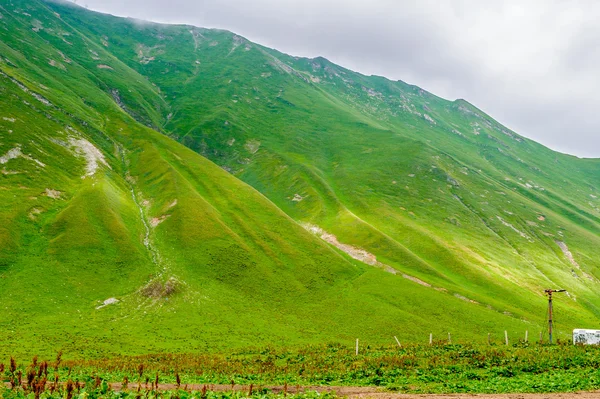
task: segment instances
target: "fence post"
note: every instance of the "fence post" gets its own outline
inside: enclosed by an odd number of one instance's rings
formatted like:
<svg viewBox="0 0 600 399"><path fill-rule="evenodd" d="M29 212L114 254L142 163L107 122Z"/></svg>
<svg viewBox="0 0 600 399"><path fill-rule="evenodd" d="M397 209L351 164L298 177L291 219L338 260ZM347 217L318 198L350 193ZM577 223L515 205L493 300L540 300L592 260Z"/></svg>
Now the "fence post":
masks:
<svg viewBox="0 0 600 399"><path fill-rule="evenodd" d="M357 337L356 342L356 348L355 352L357 356L359 353L359 340Z"/></svg>
<svg viewBox="0 0 600 399"><path fill-rule="evenodd" d="M433 339L432 340L433 335L434 334L430 333L429 338L429 345L432 345Z"/></svg>
<svg viewBox="0 0 600 399"><path fill-rule="evenodd" d="M507 347L509 344L507 331L505 329L505 343Z"/></svg>
<svg viewBox="0 0 600 399"><path fill-rule="evenodd" d="M451 344L451 335L452 334L448 333L448 344Z"/></svg>
<svg viewBox="0 0 600 399"><path fill-rule="evenodd" d="M491 345L491 335L489 332L487 335L487 341L488 345Z"/></svg>
<svg viewBox="0 0 600 399"><path fill-rule="evenodd" d="M528 340L528 330L526 330L525 335L525 341L527 344Z"/></svg>

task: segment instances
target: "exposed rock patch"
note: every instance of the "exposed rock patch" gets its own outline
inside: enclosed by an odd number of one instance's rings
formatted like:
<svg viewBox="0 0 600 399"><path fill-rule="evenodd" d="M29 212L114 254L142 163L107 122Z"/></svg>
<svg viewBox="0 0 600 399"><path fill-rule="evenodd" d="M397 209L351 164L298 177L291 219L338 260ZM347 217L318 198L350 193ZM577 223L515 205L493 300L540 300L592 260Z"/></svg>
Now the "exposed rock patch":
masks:
<svg viewBox="0 0 600 399"><path fill-rule="evenodd" d="M435 120L428 115L424 113L422 117L430 123L435 125L436 124L437 124Z"/></svg>
<svg viewBox="0 0 600 399"><path fill-rule="evenodd" d="M192 29L188 31L192 36L194 43L194 51L196 51L198 50L199 42L198 38L203 38L204 40L204 37L200 32L195 29Z"/></svg>
<svg viewBox="0 0 600 399"><path fill-rule="evenodd" d="M346 244L340 243L335 235L329 233L317 226L309 224L302 224L303 227L312 233L318 236L322 239L346 253L355 259L372 266L377 266L392 274L398 274L397 270L390 266L377 261L376 256L363 249ZM412 276L403 273L401 276L416 283L428 287L432 287L429 283Z"/></svg>
<svg viewBox="0 0 600 399"><path fill-rule="evenodd" d="M14 159L21 158L34 162L41 167L45 167L46 165L40 161L34 158L29 155L23 153L20 146L18 146L8 151L4 156L0 156L0 164L5 164Z"/></svg>
<svg viewBox="0 0 600 399"><path fill-rule="evenodd" d="M36 19L33 19L35 20L31 21L32 26L32 30L35 32L39 32L39 31L43 30L43 24L40 20Z"/></svg>
<svg viewBox="0 0 600 399"><path fill-rule="evenodd" d="M150 226L154 228L171 216L172 215L161 215L163 216L152 218L150 221Z"/></svg>
<svg viewBox="0 0 600 399"><path fill-rule="evenodd" d="M8 170L5 168L3 168L0 172L1 173L6 176L11 175L15 175L21 173L21 172L16 171L12 170Z"/></svg>
<svg viewBox="0 0 600 399"><path fill-rule="evenodd" d="M48 188L47 187L43 195L53 199L60 199L62 193L60 191Z"/></svg>
<svg viewBox="0 0 600 399"><path fill-rule="evenodd" d="M65 54L60 51L58 52L61 57L63 60L65 62L69 64L73 63L72 62L72 60L68 58Z"/></svg>
<svg viewBox="0 0 600 399"><path fill-rule="evenodd" d="M91 49L89 49L89 51L91 55L90 55L92 59L97 61L100 60L99 54L95 51Z"/></svg>
<svg viewBox="0 0 600 399"><path fill-rule="evenodd" d="M411 281L428 288L433 288L438 291L446 293L447 289L440 287L434 287L430 284L416 277L406 274L400 274L396 269L377 260L376 256L363 249L339 242L336 236L325 231L318 226L307 223L303 223L302 226L310 232L316 235L325 241L346 253L355 259L372 266L380 267L387 272L395 275L399 275L404 278ZM480 304L477 302L455 292L455 297L473 304Z"/></svg>
<svg viewBox="0 0 600 399"><path fill-rule="evenodd" d="M581 272L584 276L590 280L593 280L592 276L591 276L583 271L578 263L575 259L572 253L565 242L557 240L555 242L559 247L565 256L574 268Z"/></svg>
<svg viewBox="0 0 600 399"><path fill-rule="evenodd" d="M274 56L269 54L267 54L271 59L270 65L271 65L277 69L284 72L288 74L291 74L296 71L291 67L280 60Z"/></svg>
<svg viewBox="0 0 600 399"><path fill-rule="evenodd" d="M406 279L410 280L416 283L426 287L432 287L431 284L428 283L413 276L408 275L406 274L402 274L402 277Z"/></svg>
<svg viewBox="0 0 600 399"><path fill-rule="evenodd" d="M455 297L464 301L469 302L474 304L478 304L478 302L470 299L464 296L457 293L454 294Z"/></svg>
<svg viewBox="0 0 600 399"><path fill-rule="evenodd" d="M577 262L576 262L574 257L566 243L562 241L555 241L555 242L569 261L574 266L579 269L581 268Z"/></svg>
<svg viewBox="0 0 600 399"><path fill-rule="evenodd" d="M11 77L0 71L0 76L3 76L8 78L24 92L29 94L35 98L40 102L47 106L53 106L51 102L39 94L35 92L32 91L20 82L17 80ZM15 65L13 64L11 63L11 65Z"/></svg>
<svg viewBox="0 0 600 399"><path fill-rule="evenodd" d="M519 230L511 224L505 221L502 217L498 216L497 215L497 219L505 226L509 228L520 235L521 237L526 239L531 242L533 242L533 240L525 233Z"/></svg>
<svg viewBox="0 0 600 399"><path fill-rule="evenodd" d="M254 139L247 141L244 145L245 149L252 154L256 153L259 150L261 143L260 141Z"/></svg>
<svg viewBox="0 0 600 399"><path fill-rule="evenodd" d="M240 45L244 43L244 41L242 37L235 35L233 36L232 47L228 54L229 55L235 51Z"/></svg>
<svg viewBox="0 0 600 399"><path fill-rule="evenodd" d="M303 226L308 230L322 239L346 253L353 258L369 265L373 266L377 264L376 256L368 252L363 249L359 248L346 244L340 243L335 235L328 233L319 227L314 225L306 224Z"/></svg>
<svg viewBox="0 0 600 399"><path fill-rule="evenodd" d="M104 301L103 301L102 305L96 307L96 310L103 308L110 305L115 304L120 302L118 299L114 298L109 298Z"/></svg>
<svg viewBox="0 0 600 399"><path fill-rule="evenodd" d="M28 219L34 220L38 217L36 216L40 214L44 211L40 208L35 207L33 208L32 208L28 216L30 218Z"/></svg>
<svg viewBox="0 0 600 399"><path fill-rule="evenodd" d="M16 159L22 156L22 152L20 147L15 147L7 152L4 156L0 156L0 164L5 164L11 160Z"/></svg>
<svg viewBox="0 0 600 399"><path fill-rule="evenodd" d="M150 282L139 291L141 295L146 297L155 299L166 298L173 295L177 293L181 286L181 284L176 278L170 277L167 281L163 283L160 281L155 280Z"/></svg>
<svg viewBox="0 0 600 399"><path fill-rule="evenodd" d="M155 60L157 55L165 54L163 49L164 45L158 45L153 47L149 47L142 44L138 44L136 48L137 56L138 54L138 59L141 64L147 64Z"/></svg>
<svg viewBox="0 0 600 399"><path fill-rule="evenodd" d="M93 176L96 172L100 164L104 165L110 168L106 161L104 156L101 151L96 148L93 144L86 140L81 138L77 139L72 137L69 138L69 143L74 150L76 154L84 158L85 158L87 164L86 167L86 174L82 178L89 176Z"/></svg>
<svg viewBox="0 0 600 399"><path fill-rule="evenodd" d="M63 64L56 61L52 59L49 59L48 64L49 62L49 65L60 69L64 71L66 71L66 67Z"/></svg>

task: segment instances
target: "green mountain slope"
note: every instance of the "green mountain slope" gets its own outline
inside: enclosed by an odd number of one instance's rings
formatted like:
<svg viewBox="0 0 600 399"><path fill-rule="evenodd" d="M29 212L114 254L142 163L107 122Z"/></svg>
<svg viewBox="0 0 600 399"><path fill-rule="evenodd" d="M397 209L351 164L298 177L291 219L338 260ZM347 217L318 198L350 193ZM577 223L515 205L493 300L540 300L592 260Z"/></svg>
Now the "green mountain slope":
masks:
<svg viewBox="0 0 600 399"><path fill-rule="evenodd" d="M139 353L164 350L189 351L272 344L285 345L327 341L349 342L357 337L373 343L389 342L393 334L404 340L426 340L429 331L439 335L452 331L462 339L480 339L489 332L540 330L544 315L543 288L567 287L570 294L556 303L563 335L574 326L593 327L598 314L598 257L600 220L597 160L583 160L556 153L517 135L463 100L449 102L405 83L357 74L322 59L294 58L250 42L230 32L135 22L95 13L63 3L13 0L0 4L0 199L0 338L4 353L47 353L60 348L71 354Z"/></svg>

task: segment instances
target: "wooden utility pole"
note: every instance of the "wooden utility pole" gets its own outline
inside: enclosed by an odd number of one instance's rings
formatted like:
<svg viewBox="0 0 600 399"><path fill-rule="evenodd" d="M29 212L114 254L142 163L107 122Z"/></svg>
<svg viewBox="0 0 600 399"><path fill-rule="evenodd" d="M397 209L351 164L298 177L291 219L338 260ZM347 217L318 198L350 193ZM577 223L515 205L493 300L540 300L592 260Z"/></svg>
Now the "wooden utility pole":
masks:
<svg viewBox="0 0 600 399"><path fill-rule="evenodd" d="M552 344L553 342L553 311L552 294L554 293L563 292L567 291L564 289L546 289L544 292L547 294L548 298L548 323L549 339L549 343Z"/></svg>

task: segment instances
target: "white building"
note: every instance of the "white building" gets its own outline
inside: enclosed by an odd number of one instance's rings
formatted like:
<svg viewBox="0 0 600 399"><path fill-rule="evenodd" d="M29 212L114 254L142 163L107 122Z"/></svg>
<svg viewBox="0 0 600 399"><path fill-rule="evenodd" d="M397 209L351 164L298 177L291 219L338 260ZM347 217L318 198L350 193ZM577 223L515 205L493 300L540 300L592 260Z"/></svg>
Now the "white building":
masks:
<svg viewBox="0 0 600 399"><path fill-rule="evenodd" d="M573 343L575 344L592 345L596 345L600 344L600 330L582 329L573 329Z"/></svg>

